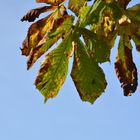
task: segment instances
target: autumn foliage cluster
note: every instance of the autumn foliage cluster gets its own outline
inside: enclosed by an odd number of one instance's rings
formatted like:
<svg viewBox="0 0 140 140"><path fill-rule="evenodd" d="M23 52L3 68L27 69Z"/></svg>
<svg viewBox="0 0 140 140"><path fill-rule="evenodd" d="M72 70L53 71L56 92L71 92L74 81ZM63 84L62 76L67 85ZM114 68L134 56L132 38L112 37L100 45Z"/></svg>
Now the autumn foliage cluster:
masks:
<svg viewBox="0 0 140 140"><path fill-rule="evenodd" d="M125 96L129 96L136 91L138 83L137 69L135 64L133 61L132 51L134 47L140 52L140 3L128 8L128 5L131 0L36 0L37 3L44 3L44 6L29 11L21 20L24 21L34 22L29 28L21 49L23 55L24 55L28 58L27 63L27 69L30 69L35 62L44 54L47 53L41 64L38 74L35 81L35 85L44 97L46 102L50 98L55 97L58 93L67 76L69 59L73 56L73 66L71 72L71 76L82 101L86 101L93 103L104 91L107 85L105 74L99 64L110 61L110 52L114 45L117 36L120 36L115 65L116 74L121 84ZM48 12L47 16L37 21L35 21L39 16L40 14ZM56 47L48 53L47 52L52 46ZM134 46L131 43L132 39L136 45Z"/></svg>

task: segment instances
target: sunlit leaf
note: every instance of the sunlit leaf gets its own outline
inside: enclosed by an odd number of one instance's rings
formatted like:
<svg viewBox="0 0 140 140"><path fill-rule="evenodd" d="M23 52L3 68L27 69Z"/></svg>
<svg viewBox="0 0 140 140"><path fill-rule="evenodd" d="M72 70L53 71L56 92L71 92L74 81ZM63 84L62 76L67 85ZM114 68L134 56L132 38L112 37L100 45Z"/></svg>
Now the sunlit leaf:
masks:
<svg viewBox="0 0 140 140"><path fill-rule="evenodd" d="M47 54L44 60L41 64L41 66L35 81L35 85L45 98L45 101L56 96L61 87L65 80L67 74L68 68L68 63L69 57L74 56L74 60L72 69L71 76L82 100L92 103L103 93L107 85L104 73L99 65L105 62L110 61L110 54L111 50L114 46L115 41L117 36L120 36L118 51L115 64L115 68L117 76L120 81L125 96L129 96L136 91L138 83L137 69L133 61L132 51L133 47L131 43L132 39L134 41L137 51L140 52L140 4L137 4L129 8L126 8L131 0L95 0L89 3L90 0L70 0L65 4L63 3L67 0L36 0L37 3L44 3L48 5L42 7L30 10L21 20L31 22L38 18L40 14L52 10L46 17L34 23L29 27L26 38L23 42L21 50L23 55L24 55L28 58L27 65L27 69L31 68L34 63L44 54ZM54 49L48 53L47 51L53 46L54 46ZM69 15L70 11L71 10L75 15L73 16ZM53 45L58 45L57 48Z"/></svg>
<svg viewBox="0 0 140 140"><path fill-rule="evenodd" d="M78 90L80 96L83 101L87 101L91 103L95 103L94 102L101 94L105 90L106 86L107 82L106 84L105 76L102 70L98 65L96 61L91 57L89 56L84 47L84 46L81 41L77 41L77 45L75 46L76 48L74 56L74 61L72 70L71 75L77 89L77 92Z"/></svg>
<svg viewBox="0 0 140 140"><path fill-rule="evenodd" d="M54 20L53 26L51 30L51 31L48 32L48 35L47 35L38 43L37 47L33 48L31 52L27 63L28 69L33 65L38 58L42 55L54 44L62 37L67 33L66 31L71 29L71 28L73 21L73 17L68 15L66 15L62 17L57 19L58 20Z"/></svg>
<svg viewBox="0 0 140 140"><path fill-rule="evenodd" d="M132 54L132 49L131 49L127 46L125 44L125 40L124 36L126 35L122 35L120 39L118 50L118 53L116 58L115 67L116 73L118 78L121 83L121 87L123 88L124 94L126 96L131 96L131 94L135 92L138 84L137 81L137 69L133 61Z"/></svg>
<svg viewBox="0 0 140 140"><path fill-rule="evenodd" d="M71 46L71 39L68 35L67 39L66 37L63 42L55 49L48 54L45 58L41 65L41 67L39 71L36 79L35 84L37 88L42 94L45 98L45 102L46 101L50 98L51 98L55 97L60 89L60 88L64 82L65 81L68 69L68 60L70 56L72 47Z"/></svg>

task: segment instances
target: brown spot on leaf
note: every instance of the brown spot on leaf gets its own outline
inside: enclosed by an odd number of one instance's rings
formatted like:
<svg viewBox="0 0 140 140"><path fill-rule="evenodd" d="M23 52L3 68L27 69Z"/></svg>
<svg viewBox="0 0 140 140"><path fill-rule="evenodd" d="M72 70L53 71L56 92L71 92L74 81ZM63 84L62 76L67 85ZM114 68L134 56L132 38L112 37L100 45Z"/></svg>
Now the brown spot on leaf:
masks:
<svg viewBox="0 0 140 140"><path fill-rule="evenodd" d="M45 58L43 62L42 63L41 67L38 73L37 77L35 81L35 85L37 85L42 81L44 74L45 72L46 74L46 72L51 65L51 61L50 63L49 59Z"/></svg>

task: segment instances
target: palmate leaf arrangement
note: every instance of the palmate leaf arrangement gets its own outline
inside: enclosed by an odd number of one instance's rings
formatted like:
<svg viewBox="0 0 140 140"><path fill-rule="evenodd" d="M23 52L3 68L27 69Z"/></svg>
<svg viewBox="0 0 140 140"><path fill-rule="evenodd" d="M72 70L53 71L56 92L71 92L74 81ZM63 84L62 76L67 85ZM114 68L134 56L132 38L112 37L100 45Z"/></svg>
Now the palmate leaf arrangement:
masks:
<svg viewBox="0 0 140 140"><path fill-rule="evenodd" d="M132 39L138 52L140 52L140 4L136 4L136 5L127 9L128 3L132 0L67 0L36 0L37 3L45 3L45 6L30 10L21 20L26 21L33 22L40 14L46 12L50 12L47 16L33 23L29 28L25 39L21 48L22 54L28 57L27 65L27 69L30 69L35 62L54 45L56 46L53 50L48 53L42 62L41 66L35 81L35 86L41 93L45 97L45 102L50 98L55 97L58 93L60 89L66 78L68 70L68 65L70 57L74 58L71 74L72 79L74 83L82 101L86 101L93 103L104 91L107 85L104 73L99 64L110 61L110 52L114 45L116 37L120 36L117 53L115 65L116 74L121 84L125 96L131 96L136 90L138 84L137 73L137 69L133 61L132 51L133 47L131 43ZM71 10L72 15L68 14L67 10ZM59 46L57 42L60 42ZM68 5L66 8L67 3L68 1Z"/></svg>

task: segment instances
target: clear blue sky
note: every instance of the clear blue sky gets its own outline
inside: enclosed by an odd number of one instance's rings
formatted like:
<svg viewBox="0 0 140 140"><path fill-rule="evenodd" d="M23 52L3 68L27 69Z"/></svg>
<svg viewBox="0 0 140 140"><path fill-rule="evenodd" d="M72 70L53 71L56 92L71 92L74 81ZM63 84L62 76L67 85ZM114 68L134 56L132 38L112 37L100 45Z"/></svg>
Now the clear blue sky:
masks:
<svg viewBox="0 0 140 140"><path fill-rule="evenodd" d="M36 4L34 0L2 0L0 6L0 65L1 63L0 71L0 140L75 140L140 140L140 85L135 94L131 97L124 97L118 81L116 78L114 70L114 65L116 46L112 51L112 62L103 64L106 75L108 81L108 85L105 93L92 105L81 101L69 75L66 81L56 98L48 101L46 105L43 102L43 98L35 88L33 84L36 74L39 68L39 63L42 59L29 71L26 70L26 61L25 57L21 56L20 48L23 40L25 37L29 24L20 22L20 18L30 9L40 6L40 4ZM134 51L135 58L134 59L137 65L138 71L140 75L140 55ZM131 5L140 2L139 0L132 0Z"/></svg>

